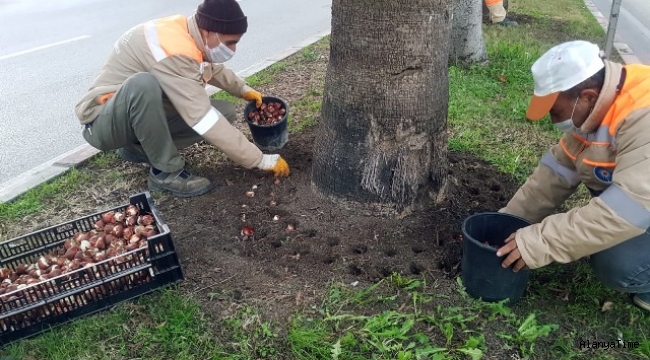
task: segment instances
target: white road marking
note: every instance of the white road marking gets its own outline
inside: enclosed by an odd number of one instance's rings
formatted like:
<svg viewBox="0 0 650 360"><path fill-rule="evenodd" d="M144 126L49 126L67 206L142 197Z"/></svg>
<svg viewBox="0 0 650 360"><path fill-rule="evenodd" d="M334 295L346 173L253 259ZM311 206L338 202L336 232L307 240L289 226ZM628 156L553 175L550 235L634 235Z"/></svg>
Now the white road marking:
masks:
<svg viewBox="0 0 650 360"><path fill-rule="evenodd" d="M85 39L91 37L90 35L85 35L63 41L61 41L46 45L37 47L30 49L2 56L0 56L0 61L22 55L41 50L60 45L76 41Z"/></svg>

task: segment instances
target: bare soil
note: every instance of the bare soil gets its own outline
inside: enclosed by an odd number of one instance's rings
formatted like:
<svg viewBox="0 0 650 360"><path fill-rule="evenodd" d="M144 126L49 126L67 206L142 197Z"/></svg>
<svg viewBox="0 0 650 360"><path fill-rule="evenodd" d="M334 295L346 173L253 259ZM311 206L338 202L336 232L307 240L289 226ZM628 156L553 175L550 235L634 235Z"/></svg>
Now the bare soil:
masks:
<svg viewBox="0 0 650 360"><path fill-rule="evenodd" d="M398 220L348 213L327 202L316 199L312 193L310 175L312 157L311 146L315 136L311 128L291 138L281 153L292 167L291 176L277 184L272 176L260 176L260 171L247 171L224 163L206 171L205 175L217 182L218 187L206 195L191 199L168 199L158 205L173 234L186 276L185 289L203 301L205 312L220 317L232 310L231 304L247 300L265 309L271 320L284 321L304 304L319 296L332 279L350 283L357 281L363 285L397 272L404 275L422 274L449 279L460 272L461 246L461 222L470 214L482 211L495 211L502 207L517 188L510 178L482 161L461 153L450 153L450 175L455 185L445 206ZM255 230L253 238L242 235L242 228L249 226ZM253 198L245 195L249 191L255 192ZM294 231L288 231L287 226L294 226Z"/></svg>
<svg viewBox="0 0 650 360"><path fill-rule="evenodd" d="M185 199L154 193L156 205L170 228L187 279L181 286L183 292L200 300L204 312L212 324L246 306L255 305L268 320L287 323L297 311L306 309L320 299L331 282L337 281L365 286L394 272L404 275L425 275L428 281L439 283L440 295L450 295L449 306L457 299L455 277L460 274L461 248L461 222L471 214L484 211L498 211L518 189L511 177L485 162L465 153L451 152L449 156L451 189L444 205L399 220L382 218L347 212L330 203L316 198L311 188L312 144L316 135L309 126L301 132L291 134L287 146L279 152L291 165L291 176L277 183L273 177L256 170L247 170L234 165L212 146L202 143L181 151L191 170L213 181L215 188L203 196ZM85 167L92 176L97 176L98 183L77 193L68 200L70 204L85 204L69 208L64 204L52 210L65 219L77 217L88 212L87 207L107 208L124 202L125 197L146 189L147 166L114 161L111 166L124 176L115 180L105 178L105 170L93 165ZM319 56L312 60L291 64L291 70L280 73L273 83L258 87L263 93L284 98L289 104L302 98L312 89L321 89L328 53L319 48ZM40 227L58 222L49 212L22 218L23 229ZM504 358L509 356L499 350L501 341L491 334L485 335L491 358ZM255 230L252 237L242 235L242 229L247 226ZM292 110L294 121L300 121L301 112ZM245 121L236 124L247 135ZM9 231L10 236L19 231L17 226ZM216 335L224 331L215 325ZM239 104L238 111L242 114L244 104ZM247 191L254 191L253 198L246 195Z"/></svg>

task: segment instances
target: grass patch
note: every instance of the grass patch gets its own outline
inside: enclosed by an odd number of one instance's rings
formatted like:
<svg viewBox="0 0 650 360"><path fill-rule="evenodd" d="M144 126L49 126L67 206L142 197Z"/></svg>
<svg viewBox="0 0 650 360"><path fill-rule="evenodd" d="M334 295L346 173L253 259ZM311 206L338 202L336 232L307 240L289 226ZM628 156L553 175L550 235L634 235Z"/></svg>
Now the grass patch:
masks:
<svg viewBox="0 0 650 360"><path fill-rule="evenodd" d="M46 200L55 201L64 201L67 194L71 193L90 180L88 174L82 170L72 169L64 175L30 190L14 201L6 203L0 203L0 222L8 222L23 217L41 210Z"/></svg>
<svg viewBox="0 0 650 360"><path fill-rule="evenodd" d="M524 115L532 94L533 82L530 69L535 60L551 47L565 41L580 39L591 41L604 47L604 31L581 1L568 1L553 0L542 3L531 1L511 3L510 10L513 17L526 17L521 26L513 30L494 26L484 26L484 36L489 57L489 65L478 64L468 67L450 66L450 104L448 113L451 149L474 152L496 165L522 183L537 164L544 152L559 140L561 133L553 128L548 117L538 122L529 122ZM584 204L589 198L588 191L582 186L563 209Z"/></svg>
<svg viewBox="0 0 650 360"><path fill-rule="evenodd" d="M501 334L507 346L516 347L524 354L534 354L535 344L557 329L558 325L539 323L534 312L520 317L502 303L489 304L471 299L464 291L461 283L456 289L463 299L462 303L440 306L441 297L436 286L427 284L424 279L407 279L396 273L366 288L358 290L342 284L333 284L321 306L316 308L316 314L296 317L289 330L288 339L295 359L433 359L437 360L463 358L481 359L485 356L487 348L484 333L490 330L491 322L499 320L508 324L510 331Z"/></svg>
<svg viewBox="0 0 650 360"><path fill-rule="evenodd" d="M45 333L28 341L24 341L10 347L3 355L25 360L32 359L64 360L77 359L151 359L170 358L172 353L175 359L212 359L219 351L212 339L206 322L202 317L198 305L195 301L179 296L176 290L163 290L132 302L120 305L109 311L95 316L83 318L68 325Z"/></svg>
<svg viewBox="0 0 650 360"><path fill-rule="evenodd" d="M291 133L299 132L310 126L311 126L317 123L321 115L322 99L322 89L316 89L312 88L301 99L296 102L292 103L288 120L288 131Z"/></svg>
<svg viewBox="0 0 650 360"><path fill-rule="evenodd" d="M250 86L254 88L272 83L273 83L275 79L278 74L285 70L288 64L283 62L278 62L259 72L250 76L245 79ZM225 91L219 91L211 96L212 98L226 101L236 104L245 101L232 95Z"/></svg>
<svg viewBox="0 0 650 360"><path fill-rule="evenodd" d="M272 83L274 80L276 75L281 72L285 70L290 65L284 62L279 62L272 65L266 69L257 73L246 78L247 83L253 88Z"/></svg>
<svg viewBox="0 0 650 360"><path fill-rule="evenodd" d="M257 88L265 85L272 84L277 80L278 75L287 70L287 68L294 67L302 63L307 63L316 60L323 49L329 49L329 35L328 37L301 50L297 53L283 60L272 65L265 69L245 78L246 82L253 88ZM220 91L211 96L215 99L228 101L234 104L241 104L244 100L233 96L224 91Z"/></svg>

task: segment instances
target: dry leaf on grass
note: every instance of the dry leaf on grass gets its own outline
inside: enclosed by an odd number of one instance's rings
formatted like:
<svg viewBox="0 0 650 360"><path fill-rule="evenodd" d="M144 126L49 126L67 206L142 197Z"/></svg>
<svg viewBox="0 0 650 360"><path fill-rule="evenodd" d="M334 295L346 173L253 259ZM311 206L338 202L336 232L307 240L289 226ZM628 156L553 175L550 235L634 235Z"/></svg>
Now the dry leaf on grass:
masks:
<svg viewBox="0 0 650 360"><path fill-rule="evenodd" d="M612 303L614 302L606 301L603 305L601 309L601 313L602 312L608 311L612 309L614 304Z"/></svg>

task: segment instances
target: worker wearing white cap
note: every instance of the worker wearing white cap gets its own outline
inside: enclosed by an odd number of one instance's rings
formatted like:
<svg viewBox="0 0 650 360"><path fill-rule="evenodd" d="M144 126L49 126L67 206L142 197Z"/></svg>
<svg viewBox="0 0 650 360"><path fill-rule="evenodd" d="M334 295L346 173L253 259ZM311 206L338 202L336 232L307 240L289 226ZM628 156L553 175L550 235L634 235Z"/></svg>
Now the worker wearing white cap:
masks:
<svg viewBox="0 0 650 360"><path fill-rule="evenodd" d="M602 59L598 46L585 41L570 41L554 47L540 57L533 65L534 92L526 116L531 120L540 120L549 115L552 123L564 133L560 141L543 156L539 164L525 183L501 211L528 219L533 225L518 230L496 254L504 258L503 267L512 265L515 272L524 267L532 269L540 268L554 262L568 263L587 256L597 278L611 288L631 294L632 301L641 308L650 311L650 175L650 66L637 64L624 65ZM562 213L554 213L576 190L583 183L592 194L592 199L584 206Z"/></svg>

